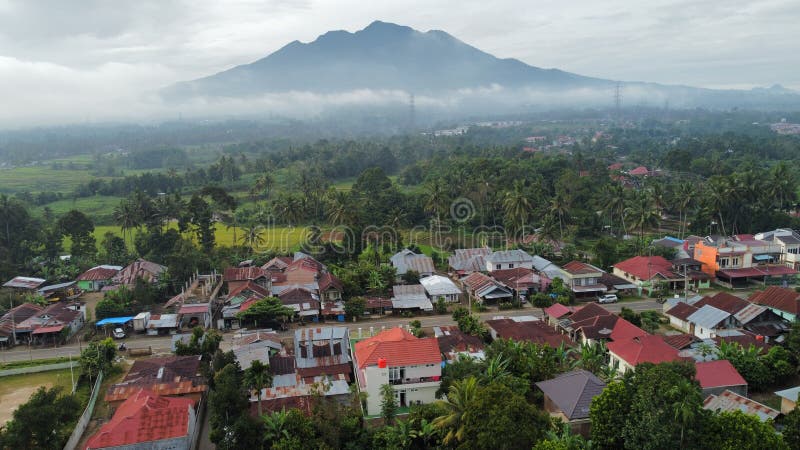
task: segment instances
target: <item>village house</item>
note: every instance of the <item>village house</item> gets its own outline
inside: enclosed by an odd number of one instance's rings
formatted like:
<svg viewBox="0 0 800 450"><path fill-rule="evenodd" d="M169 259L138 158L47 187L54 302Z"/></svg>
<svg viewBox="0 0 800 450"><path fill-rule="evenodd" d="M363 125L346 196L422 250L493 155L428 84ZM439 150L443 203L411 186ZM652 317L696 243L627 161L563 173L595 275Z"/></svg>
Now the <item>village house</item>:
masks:
<svg viewBox="0 0 800 450"><path fill-rule="evenodd" d="M704 401L703 408L710 411L717 412L731 412L740 411L746 414L757 416L763 422L772 419L774 420L780 413L776 410L729 390L727 390L718 395L709 395Z"/></svg>
<svg viewBox="0 0 800 450"><path fill-rule="evenodd" d="M592 265L577 261L572 261L562 267L564 285L570 289L574 294L576 298L580 298L595 297L606 292L607 287L600 283L600 279L604 271Z"/></svg>
<svg viewBox="0 0 800 450"><path fill-rule="evenodd" d="M475 272L486 271L486 263L484 258L492 254L492 250L486 246L481 248L459 249L454 250L454 254L448 257L449 271L459 277L465 276Z"/></svg>
<svg viewBox="0 0 800 450"><path fill-rule="evenodd" d="M308 327L295 330L294 339L294 353L298 375L303 379L305 383L312 384L318 377L325 376L338 379L341 374L348 383L352 375L349 329L345 327Z"/></svg>
<svg viewBox="0 0 800 450"><path fill-rule="evenodd" d="M19 293L36 294L38 288L47 281L45 279L21 276L17 276L3 284L4 289L5 288L11 289Z"/></svg>
<svg viewBox="0 0 800 450"><path fill-rule="evenodd" d="M609 353L610 365L621 373L624 373L635 369L638 364L645 362L656 364L683 360L679 355L678 350L667 344L661 336L649 334L628 339L613 340L606 345Z"/></svg>
<svg viewBox="0 0 800 450"><path fill-rule="evenodd" d="M486 275L480 272L474 272L460 281L466 289L468 295L480 303L491 303L510 302L513 298L513 291L501 283Z"/></svg>
<svg viewBox="0 0 800 450"><path fill-rule="evenodd" d="M208 390L208 386L200 370L200 356L168 356L136 360L123 380L109 387L104 399L113 407L117 407L129 398L137 394L140 390L144 389L160 396L189 398L197 404Z"/></svg>
<svg viewBox="0 0 800 450"><path fill-rule="evenodd" d="M366 414L370 416L381 414L381 385L390 384L394 390L398 406L404 408L414 404L427 404L435 401L435 394L440 385L442 356L436 338L418 338L402 328L395 328L381 332L374 336L355 343L354 354L354 363L359 389L367 394Z"/></svg>
<svg viewBox="0 0 800 450"><path fill-rule="evenodd" d="M564 373L552 379L535 383L537 387L543 392L545 409L551 416L569 424L572 433L581 435L587 439L590 435L590 405L593 398L601 394L607 384L591 373L585 370L576 370Z"/></svg>
<svg viewBox="0 0 800 450"><path fill-rule="evenodd" d="M512 250L506 250L494 252L484 257L485 263L485 271L490 273L497 270L520 268L533 269L533 257L523 250L517 249Z"/></svg>
<svg viewBox="0 0 800 450"><path fill-rule="evenodd" d="M763 284L787 284L795 282L798 271L778 263L781 259L782 252L781 245L770 241L756 239L751 235L739 235L731 237L708 236L695 244L693 258L702 263L703 271L715 278L717 283L730 288L744 288L751 282Z"/></svg>
<svg viewBox="0 0 800 450"><path fill-rule="evenodd" d="M161 275L167 270L166 266L160 265L140 258L122 269L112 279L110 285L105 286L102 290L114 289L119 286L123 286L133 287L138 279L140 279L151 284L155 284L159 282Z"/></svg>
<svg viewBox="0 0 800 450"><path fill-rule="evenodd" d="M613 274L626 280L631 283L636 285L640 294L644 291L651 295L662 286L670 290L679 290L684 288L685 282L694 283L695 289L699 281L710 279L706 273L694 273L690 272L680 273L676 271L673 263L660 256L636 256L613 265Z"/></svg>
<svg viewBox="0 0 800 450"><path fill-rule="evenodd" d="M754 238L760 240L773 243L780 247L780 257L779 262L788 267L795 270L800 270L800 233L791 229L778 229L771 231L755 234Z"/></svg>
<svg viewBox="0 0 800 450"><path fill-rule="evenodd" d="M435 268L432 259L425 255L417 254L408 249L404 249L390 257L390 263L395 268L398 279L410 271L416 272L420 278L429 276L434 274Z"/></svg>
<svg viewBox="0 0 800 450"><path fill-rule="evenodd" d="M41 313L44 309L37 305L30 303L23 303L12 308L0 317L0 345L6 346L15 345L21 342L26 342L30 337L30 330L26 329L19 330L19 325L32 317Z"/></svg>
<svg viewBox="0 0 800 450"><path fill-rule="evenodd" d="M672 308L665 312L672 326L702 339L714 338L724 330L745 329L770 337L775 337L785 331L785 326L782 322L781 318L767 308L724 292L720 292L712 296L706 296L691 302L679 302Z"/></svg>
<svg viewBox="0 0 800 450"><path fill-rule="evenodd" d="M17 336L36 344L52 344L68 338L81 329L85 322L85 307L78 303L57 302L50 305L16 325Z"/></svg>
<svg viewBox="0 0 800 450"><path fill-rule="evenodd" d="M704 398L710 395L719 395L728 390L742 396L747 396L748 385L745 380L728 360L712 360L714 361L695 362L696 372L695 378L698 382L702 390L702 394Z"/></svg>
<svg viewBox="0 0 800 450"><path fill-rule="evenodd" d="M428 312L433 311L433 306L431 301L427 296L425 288L422 284L414 284L412 285L397 285L393 286L392 307L393 311L423 311Z"/></svg>
<svg viewBox="0 0 800 450"><path fill-rule="evenodd" d="M491 277L512 290L515 296L521 300L527 299L541 290L541 277L537 275L533 269L523 268L518 268L497 270L490 273Z"/></svg>
<svg viewBox="0 0 800 450"><path fill-rule="evenodd" d="M423 287L427 296L431 302L437 302L440 298L449 303L459 303L462 292L455 284L453 281L446 277L438 275L431 275L420 280L420 283Z"/></svg>
<svg viewBox="0 0 800 450"><path fill-rule="evenodd" d="M540 277L540 289L544 291L555 278L560 278L563 280L565 277L563 270L559 266L543 257L534 254L533 259L533 268Z"/></svg>
<svg viewBox="0 0 800 450"><path fill-rule="evenodd" d="M791 388L775 392L775 395L781 397L781 414L788 414L792 411L797 408L797 405L800 394L800 386Z"/></svg>
<svg viewBox="0 0 800 450"><path fill-rule="evenodd" d="M456 326L434 326L433 330L439 346L440 351L444 360L448 363L452 363L463 357L467 357L479 360L484 360L484 350L485 346L483 340L479 337L464 333Z"/></svg>
<svg viewBox="0 0 800 450"><path fill-rule="evenodd" d="M556 348L562 345L569 347L574 346L574 342L567 336L559 332L553 327L533 316L517 316L513 317L498 317L485 321L486 326L491 335L493 340L500 339L511 339L517 341L526 341L537 344L551 346L549 347Z"/></svg>
<svg viewBox="0 0 800 450"><path fill-rule="evenodd" d="M547 323L552 326L557 327L560 321L566 318L575 312L577 310L575 308L570 306L566 306L560 303L555 303L544 310L545 316Z"/></svg>
<svg viewBox="0 0 800 450"><path fill-rule="evenodd" d="M770 286L764 290L755 292L749 297L749 301L756 304L765 306L777 315L788 322L792 322L796 320L800 317L800 294L792 289Z"/></svg>
<svg viewBox="0 0 800 450"><path fill-rule="evenodd" d="M195 448L201 425L196 409L197 402L191 398L181 398L160 396L146 389L141 388L119 405L111 419L102 425L98 431L88 439L85 446L85 450L114 449L138 450L161 449L188 449Z"/></svg>
<svg viewBox="0 0 800 450"><path fill-rule="evenodd" d="M262 287L268 290L271 288L272 277L270 273L257 266L255 267L230 267L225 269L223 276L223 280L226 284L229 293L237 290L241 287L253 283Z"/></svg>
<svg viewBox="0 0 800 450"><path fill-rule="evenodd" d="M91 268L79 275L76 279L79 288L85 291L99 291L105 286L111 284L112 280L122 268L121 266L107 265L102 265Z"/></svg>

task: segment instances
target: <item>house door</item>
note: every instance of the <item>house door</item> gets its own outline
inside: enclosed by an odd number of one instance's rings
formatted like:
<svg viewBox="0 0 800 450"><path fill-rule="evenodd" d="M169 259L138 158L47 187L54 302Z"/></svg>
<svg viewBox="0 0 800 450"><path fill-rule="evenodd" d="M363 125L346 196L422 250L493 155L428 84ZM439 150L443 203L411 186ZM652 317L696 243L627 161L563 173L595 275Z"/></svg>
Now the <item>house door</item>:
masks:
<svg viewBox="0 0 800 450"><path fill-rule="evenodd" d="M400 380L404 380L406 378L405 375L405 368L403 367L399 369L399 378Z"/></svg>
<svg viewBox="0 0 800 450"><path fill-rule="evenodd" d="M407 406L406 401L406 392L404 391L400 391L399 396L400 397L399 402L399 406L401 407L405 407Z"/></svg>

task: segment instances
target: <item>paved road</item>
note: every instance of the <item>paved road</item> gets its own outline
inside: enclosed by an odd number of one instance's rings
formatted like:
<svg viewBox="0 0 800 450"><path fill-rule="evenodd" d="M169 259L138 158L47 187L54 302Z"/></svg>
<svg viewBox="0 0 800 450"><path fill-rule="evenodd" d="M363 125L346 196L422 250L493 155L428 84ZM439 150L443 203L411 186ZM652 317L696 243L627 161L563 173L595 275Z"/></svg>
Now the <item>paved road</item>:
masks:
<svg viewBox="0 0 800 450"><path fill-rule="evenodd" d="M385 328L391 328L400 325L404 326L414 319L419 319L423 327L455 325L450 315L440 315L438 316L426 316L411 318L401 318L392 316L376 317L355 323L349 322L345 324L351 331L351 336L358 337L358 329L361 328L363 334L368 335L371 326L376 331ZM0 362L4 362L51 358L71 355L76 358L84 345L70 344L55 348L30 348L21 346L8 350L0 350ZM171 336L162 336L156 337L133 335L123 340L129 348L137 348L152 347L154 353L169 353L171 348ZM613 312L618 312L624 306L635 311L654 310L661 310L661 305L651 299L646 299L613 304L603 306ZM495 316L517 316L528 315L541 316L541 309L528 306L520 310L498 311L490 311L479 314L482 320L490 319ZM222 350L229 350L232 339L228 338L223 341ZM293 330L278 333L281 338L293 337ZM226 337L231 336L231 333L226 333Z"/></svg>

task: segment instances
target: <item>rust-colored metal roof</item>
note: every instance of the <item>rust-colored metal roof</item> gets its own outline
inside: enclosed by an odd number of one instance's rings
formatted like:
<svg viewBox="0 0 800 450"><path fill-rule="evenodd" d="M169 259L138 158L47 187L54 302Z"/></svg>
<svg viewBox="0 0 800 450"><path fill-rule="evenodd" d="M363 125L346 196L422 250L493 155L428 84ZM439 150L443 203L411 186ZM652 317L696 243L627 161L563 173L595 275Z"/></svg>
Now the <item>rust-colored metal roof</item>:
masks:
<svg viewBox="0 0 800 450"><path fill-rule="evenodd" d="M264 277L269 277L268 273L260 267L256 266L251 267L241 267L243 268L232 267L226 268L224 272L223 278L225 282L235 281L254 280Z"/></svg>
<svg viewBox="0 0 800 450"><path fill-rule="evenodd" d="M541 320L520 322L507 318L502 319L492 319L485 322L487 326L494 330L498 337L504 339L523 340L556 348L563 343L568 346L573 346L574 344L567 335L561 333Z"/></svg>
<svg viewBox="0 0 800 450"><path fill-rule="evenodd" d="M76 279L78 281L100 281L112 279L123 267L115 266L101 265L90 269L79 275Z"/></svg>
<svg viewBox="0 0 800 450"><path fill-rule="evenodd" d="M121 404L110 421L103 425L86 443L86 449L94 449L116 447L146 443L185 436L189 434L189 409L194 407L195 402L187 398L175 398L163 397L145 389L140 389Z"/></svg>
<svg viewBox="0 0 800 450"><path fill-rule="evenodd" d="M35 289L42 285L46 280L44 279L19 276L14 278L3 284L3 287L23 289Z"/></svg>

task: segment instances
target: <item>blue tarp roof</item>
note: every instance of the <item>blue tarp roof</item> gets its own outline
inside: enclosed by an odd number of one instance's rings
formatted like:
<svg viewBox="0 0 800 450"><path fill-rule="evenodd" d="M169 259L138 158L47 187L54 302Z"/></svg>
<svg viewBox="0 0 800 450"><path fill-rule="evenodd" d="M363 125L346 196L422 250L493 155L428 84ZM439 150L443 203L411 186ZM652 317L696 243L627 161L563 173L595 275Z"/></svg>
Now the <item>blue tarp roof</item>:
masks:
<svg viewBox="0 0 800 450"><path fill-rule="evenodd" d="M100 326L108 324L123 324L128 322L134 319L134 316L130 316L126 317L122 317L106 318L101 320L96 323L96 326Z"/></svg>
<svg viewBox="0 0 800 450"><path fill-rule="evenodd" d="M758 261L770 260L773 259L772 256L768 255L763 255L754 255L753 258L754 259Z"/></svg>

